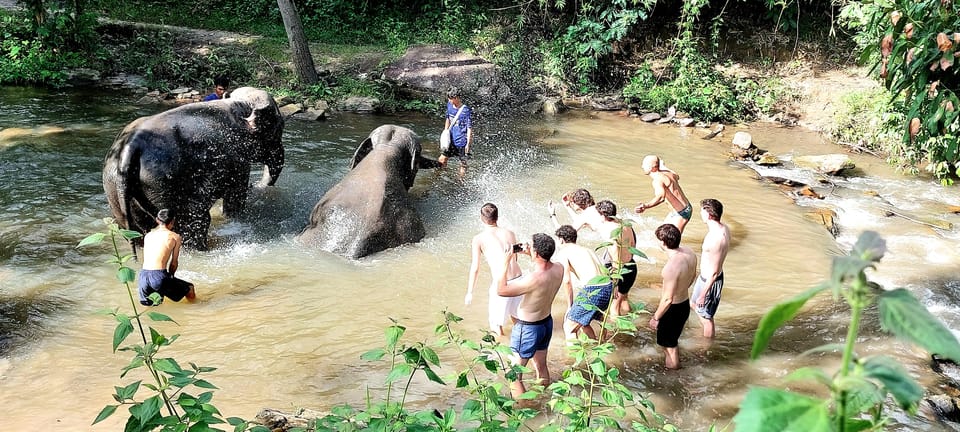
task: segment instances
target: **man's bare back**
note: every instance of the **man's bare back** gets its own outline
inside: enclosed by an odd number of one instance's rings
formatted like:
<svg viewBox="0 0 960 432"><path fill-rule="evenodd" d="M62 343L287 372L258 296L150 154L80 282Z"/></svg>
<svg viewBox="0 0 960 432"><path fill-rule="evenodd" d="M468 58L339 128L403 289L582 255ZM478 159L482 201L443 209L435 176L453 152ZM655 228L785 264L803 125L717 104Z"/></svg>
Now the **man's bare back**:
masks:
<svg viewBox="0 0 960 432"><path fill-rule="evenodd" d="M181 236L162 225L145 234L144 240L142 269L147 270L167 270L173 275L176 271L178 260L179 250L181 246Z"/></svg>

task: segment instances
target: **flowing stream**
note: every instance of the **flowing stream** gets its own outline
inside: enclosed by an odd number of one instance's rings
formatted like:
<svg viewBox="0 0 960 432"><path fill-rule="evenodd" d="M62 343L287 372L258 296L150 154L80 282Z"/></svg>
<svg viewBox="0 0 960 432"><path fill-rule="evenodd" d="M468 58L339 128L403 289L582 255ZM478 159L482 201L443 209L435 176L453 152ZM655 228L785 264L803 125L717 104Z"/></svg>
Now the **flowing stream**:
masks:
<svg viewBox="0 0 960 432"><path fill-rule="evenodd" d="M226 416L252 417L263 407L327 409L346 402L361 407L367 392L381 398L387 365L360 360L360 354L383 345L383 332L393 319L407 327L406 341L431 341L444 309L464 317L462 332L478 340L486 324L486 288L491 276L484 267L474 305L463 305L472 237L481 227L477 210L487 200L499 205L502 223L527 240L533 233L552 231L545 204L568 190L585 186L599 199L611 199L638 227L638 247L648 254L630 299L655 304L663 258L652 233L668 212L664 205L640 215L629 214L635 204L653 195L649 180L639 169L644 154L656 153L681 176L681 184L692 202L711 197L722 201L734 241L725 266L726 281L715 342L705 342L695 319L689 322L680 344L683 370L667 373L653 334L643 326L636 337L618 337L619 350L609 360L624 371L626 385L651 396L658 409L684 430L706 430L710 424L727 425L749 385L784 386L783 376L800 366L836 367L835 355L799 356L804 350L843 339L848 309L825 295L813 300L798 319L776 334L766 355L751 364L748 354L759 318L772 306L828 278L831 258L848 250L862 230L880 231L890 250L871 277L885 287L908 287L953 329L960 329L959 218L944 208L960 205L960 189L941 187L931 179L902 177L874 157L853 155L859 169L851 176L821 184L810 174L795 170L788 175L805 177L826 199L791 198L725 155L736 127L729 127L721 141L699 139L705 131L647 124L617 114L573 112L549 119L524 120L477 113L475 157L462 181L454 170L421 172L412 191L428 231L425 240L354 261L294 243L317 199L343 176L356 145L375 127L388 122L410 127L425 137L425 154L436 157L433 139L443 126L437 118L338 115L325 122L288 121L284 136L288 163L275 188L251 193L248 216L227 221L215 206L210 252L184 251L178 275L197 284L197 304L164 303L156 309L178 321L154 325L163 333L182 335L165 353L181 362L220 368L206 377L219 387L214 402ZM139 372L118 378L131 354L110 352L114 321L96 311L129 307L129 299L106 262L108 247L74 249L80 238L105 228L101 220L109 215L100 180L103 158L117 132L136 117L156 113L162 107L134 105L135 95L48 91L0 87L0 379L0 404L8 430L120 430L125 410L98 426L89 425L103 406L112 402L113 387L141 379ZM893 355L930 390L938 385L923 352L879 333L875 309L868 311L858 348L861 355ZM843 152L802 130L755 126L750 129L758 146L786 159L799 155ZM464 393L417 379L406 401L413 406L443 409L463 402ZM813 206L834 208L840 232L837 238L804 216ZM885 204L954 224L952 229L936 229L885 213ZM549 357L550 372L557 374L569 365L558 325ZM897 430L943 430L936 422L897 416ZM683 241L697 252L706 230L695 214ZM453 353L441 353L447 374L461 367ZM822 392L817 386L793 382L790 388ZM598 244L602 239L586 231L581 243ZM562 317L563 305L557 300L553 316Z"/></svg>

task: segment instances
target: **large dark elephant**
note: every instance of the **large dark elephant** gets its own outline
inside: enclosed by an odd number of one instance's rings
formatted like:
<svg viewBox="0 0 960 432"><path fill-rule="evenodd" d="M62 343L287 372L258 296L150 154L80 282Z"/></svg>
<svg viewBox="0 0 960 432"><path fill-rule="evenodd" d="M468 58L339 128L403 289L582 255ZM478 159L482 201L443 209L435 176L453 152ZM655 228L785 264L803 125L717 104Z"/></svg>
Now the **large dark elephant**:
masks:
<svg viewBox="0 0 960 432"><path fill-rule="evenodd" d="M211 207L221 197L225 216L234 216L243 210L248 192L251 164L255 162L266 164L259 186L273 186L284 165L284 149L281 142L284 120L272 96L263 90L243 86L233 91L230 98L184 105L155 115L134 120L119 133L106 157L102 176L105 193L115 219L121 227L145 233L156 225L154 218L159 209L170 208L178 213L175 230L182 234L186 246L198 249L206 249Z"/></svg>
<svg viewBox="0 0 960 432"><path fill-rule="evenodd" d="M352 258L358 258L407 243L417 242L424 237L425 232L422 221L407 192L412 186L419 169L440 167L437 161L421 156L420 137L408 128L392 125L384 125L373 130L357 149L350 163L350 170L339 183L326 192L313 209L307 226L299 237L302 242L319 246L325 250Z"/></svg>

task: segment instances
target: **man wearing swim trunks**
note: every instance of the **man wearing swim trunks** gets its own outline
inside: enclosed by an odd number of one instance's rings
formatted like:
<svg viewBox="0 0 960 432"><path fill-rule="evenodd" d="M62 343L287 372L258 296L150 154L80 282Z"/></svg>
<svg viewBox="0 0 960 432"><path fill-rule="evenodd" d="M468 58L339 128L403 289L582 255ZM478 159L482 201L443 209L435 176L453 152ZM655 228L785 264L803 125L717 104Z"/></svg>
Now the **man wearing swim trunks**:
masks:
<svg viewBox="0 0 960 432"><path fill-rule="evenodd" d="M602 275L600 262L593 251L576 243L577 239L577 231L570 225L563 225L556 230L555 234L561 241L553 260L563 266L564 272L562 286L567 302L568 310L563 324L565 336L569 344L577 339L577 333L581 331L590 338L596 340L597 336L591 325L593 320L602 321L613 291L613 280L601 282L597 281Z"/></svg>
<svg viewBox="0 0 960 432"><path fill-rule="evenodd" d="M701 218L708 227L708 231L704 238L702 245L700 269L700 275L697 280L691 300L691 306L697 314L703 327L703 335L708 338L713 338L715 334L715 328L714 317L718 308L722 289L724 281L723 264L730 245L730 234L729 227L720 221L723 211L723 205L716 199L705 199L700 202L701 212Z"/></svg>
<svg viewBox="0 0 960 432"><path fill-rule="evenodd" d="M691 249L680 245L681 235L678 228L671 224L663 224L656 229L655 234L667 256L667 260L661 273L663 279L661 299L649 322L649 326L657 331L657 344L665 348L665 368L670 369L676 369L680 368L678 341L690 312L688 290L696 276L697 257Z"/></svg>
<svg viewBox="0 0 960 432"><path fill-rule="evenodd" d="M597 212L603 217L603 221L598 230L607 239L612 242L604 249L602 260L605 266L609 269L614 270L618 269L620 273L620 279L615 278L614 283L617 289L614 295L614 307L610 308L613 316L626 315L630 310L630 305L628 299L628 294L637 277L637 266L630 248L636 248L636 237L635 232L629 222L625 223L617 216L617 208L615 204L607 199L596 204Z"/></svg>
<svg viewBox="0 0 960 432"><path fill-rule="evenodd" d="M639 214L666 201L672 206L673 210L667 217L667 221L674 224L682 234L685 226L692 217L692 206L680 187L678 174L662 166L659 157L655 155L648 155L643 159L642 168L645 174L651 176L654 193L653 201L639 203L635 208L635 212Z"/></svg>
<svg viewBox="0 0 960 432"><path fill-rule="evenodd" d="M562 284L564 273L562 265L550 261L556 248L554 239L545 233L533 234L532 244L524 244L519 252L515 252L512 246L505 253L505 257L498 276L498 295L512 297L524 296L518 308L516 323L511 332L511 349L514 353L513 363L524 367L533 358L533 366L539 384L549 383L550 377L546 361L548 348L552 337L553 321L551 314L552 304ZM508 281L507 270L508 264L518 254L528 254L533 260L533 271L518 278ZM517 373L516 381L510 383L512 397L516 399L526 392L521 373Z"/></svg>
<svg viewBox="0 0 960 432"><path fill-rule="evenodd" d="M143 263L139 278L138 288L141 305L152 306L160 303L154 304L150 297L151 293L159 293L161 297L160 302L165 297L177 302L185 297L191 301L195 299L195 293L193 284L179 279L174 276L178 268L178 261L180 249L182 242L180 235L172 231L175 220L175 213L167 208L158 212L156 219L158 226L145 235L143 249Z"/></svg>
<svg viewBox="0 0 960 432"><path fill-rule="evenodd" d="M488 320L491 331L499 336L505 335L503 327L507 320L515 316L521 297L504 297L497 295L497 281L496 277L502 269L498 268L504 261L504 257L508 255L505 250L517 242L514 232L506 228L498 227L498 209L496 205L491 203L485 203L480 210L480 218L484 226L484 230L473 237L471 265L469 273L467 292L464 300L466 305L472 304L473 291L478 279L481 256L485 257L491 271L492 279L489 291ZM506 272L508 278L513 279L520 276L521 270L515 257L507 261Z"/></svg>

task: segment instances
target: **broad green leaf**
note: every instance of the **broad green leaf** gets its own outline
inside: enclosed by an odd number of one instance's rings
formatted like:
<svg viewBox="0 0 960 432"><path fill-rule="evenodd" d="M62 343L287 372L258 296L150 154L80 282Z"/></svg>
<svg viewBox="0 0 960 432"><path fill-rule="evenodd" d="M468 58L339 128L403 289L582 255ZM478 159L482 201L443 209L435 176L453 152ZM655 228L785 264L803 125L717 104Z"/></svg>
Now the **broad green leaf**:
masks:
<svg viewBox="0 0 960 432"><path fill-rule="evenodd" d="M386 353L383 349L377 349L368 351L361 355L361 359L369 361L376 361L381 359Z"/></svg>
<svg viewBox="0 0 960 432"><path fill-rule="evenodd" d="M429 380L442 385L445 385L445 383L430 367L425 365L422 369Z"/></svg>
<svg viewBox="0 0 960 432"><path fill-rule="evenodd" d="M140 232L129 230L124 229L120 229L119 231L121 236L127 240L131 240L142 237L143 236Z"/></svg>
<svg viewBox="0 0 960 432"><path fill-rule="evenodd" d="M119 322L115 329L114 333L113 342L113 351L116 352L118 347L133 330L132 324L129 318L124 315L117 315L117 319Z"/></svg>
<svg viewBox="0 0 960 432"><path fill-rule="evenodd" d="M938 354L955 361L960 361L960 345L952 332L948 329L922 305L917 300L908 290L900 288L894 290L881 292L879 303L881 327L899 337L922 347L932 354Z"/></svg>
<svg viewBox="0 0 960 432"><path fill-rule="evenodd" d="M875 262L879 262L885 254L887 250L886 243L877 232L871 231L864 231L859 237L852 250L851 255L855 255L866 261Z"/></svg>
<svg viewBox="0 0 960 432"><path fill-rule="evenodd" d="M827 288L825 284L821 284L804 292L785 302L778 304L766 314L761 320L755 335L754 341L750 356L752 361L757 359L761 353L765 350L773 333L785 323L794 318L807 301L814 296Z"/></svg>
<svg viewBox="0 0 960 432"><path fill-rule="evenodd" d="M176 323L176 321L164 314L156 312L150 312L146 313L151 320L159 322L160 321L167 321Z"/></svg>
<svg viewBox="0 0 960 432"><path fill-rule="evenodd" d="M161 407L163 403L159 396L153 396L143 401L140 405L140 410L137 416L141 424L142 425L146 424L150 419L159 414Z"/></svg>
<svg viewBox="0 0 960 432"><path fill-rule="evenodd" d="M785 377L785 380L789 381L804 380L813 380L829 387L831 385L832 379L821 369L809 367L803 367L796 370Z"/></svg>
<svg viewBox="0 0 960 432"><path fill-rule="evenodd" d="M458 375L457 379L456 388L460 388L467 387L469 384L468 378L466 372L462 372Z"/></svg>
<svg viewBox="0 0 960 432"><path fill-rule="evenodd" d="M120 377L123 378L129 371L143 366L144 364L143 359L139 356L133 358L129 364L123 368Z"/></svg>
<svg viewBox="0 0 960 432"><path fill-rule="evenodd" d="M115 412L119 405L106 405L101 411L95 419L92 424L95 424L111 416Z"/></svg>
<svg viewBox="0 0 960 432"><path fill-rule="evenodd" d="M440 365L440 361L438 356L434 350L428 347L424 347L421 351L423 358L428 362L434 365L438 366Z"/></svg>
<svg viewBox="0 0 960 432"><path fill-rule="evenodd" d="M499 364L500 363L495 360L490 359L483 361L485 369L492 373L498 373L499 371Z"/></svg>
<svg viewBox="0 0 960 432"><path fill-rule="evenodd" d="M385 330L385 334L387 343L387 350L393 350L397 343L399 339L405 331L405 327L397 325L394 325L389 327Z"/></svg>
<svg viewBox="0 0 960 432"><path fill-rule="evenodd" d="M758 387L752 387L747 394L740 406L740 410L734 418L737 432L831 432L831 421L826 401L781 390Z"/></svg>
<svg viewBox="0 0 960 432"><path fill-rule="evenodd" d="M117 396L121 398L120 402L133 399L134 396L139 388L142 381L137 381L122 388L119 387L115 387Z"/></svg>
<svg viewBox="0 0 960 432"><path fill-rule="evenodd" d="M106 235L105 233L96 233L88 236L80 241L76 247L78 248L90 245L100 244ZM116 408L114 406L114 411Z"/></svg>
<svg viewBox="0 0 960 432"><path fill-rule="evenodd" d="M202 379L198 379L192 384L197 387L211 389L218 389L218 387L207 381Z"/></svg>
<svg viewBox="0 0 960 432"><path fill-rule="evenodd" d="M645 259L648 259L648 257L645 253L634 247L630 247L628 248L632 255ZM632 266L634 267L637 265L634 263L632 263ZM631 266L631 263L626 264Z"/></svg>
<svg viewBox="0 0 960 432"><path fill-rule="evenodd" d="M149 328L151 335L151 341L154 345L161 346L166 342L166 337L153 328Z"/></svg>
<svg viewBox="0 0 960 432"><path fill-rule="evenodd" d="M882 383L884 388L891 393L901 408L905 409L909 409L915 406L923 395L923 388L916 383L902 366L894 360L888 357L881 356L869 358L863 363L864 375L869 378L873 378Z"/></svg>
<svg viewBox="0 0 960 432"><path fill-rule="evenodd" d="M128 283L133 282L136 278L136 272L132 269L128 267L124 266L124 267L119 268L117 272L117 276L118 280L122 283Z"/></svg>
<svg viewBox="0 0 960 432"><path fill-rule="evenodd" d="M153 363L154 369L172 374L179 374L185 371L178 364L175 359L171 358L163 358L159 359L155 359Z"/></svg>
<svg viewBox="0 0 960 432"><path fill-rule="evenodd" d="M876 384L866 380L863 376L852 375L840 380L839 380L836 386L837 391L844 391L847 399L847 415L851 416L871 410L884 402L886 395Z"/></svg>
<svg viewBox="0 0 960 432"><path fill-rule="evenodd" d="M805 357L817 353L841 353L845 349L845 345L841 343L836 343L834 344L827 344L812 348L800 354L800 357Z"/></svg>
<svg viewBox="0 0 960 432"><path fill-rule="evenodd" d="M391 383L397 381L397 380L411 375L414 369L411 365L404 363L399 364L395 365L386 378L386 383Z"/></svg>

